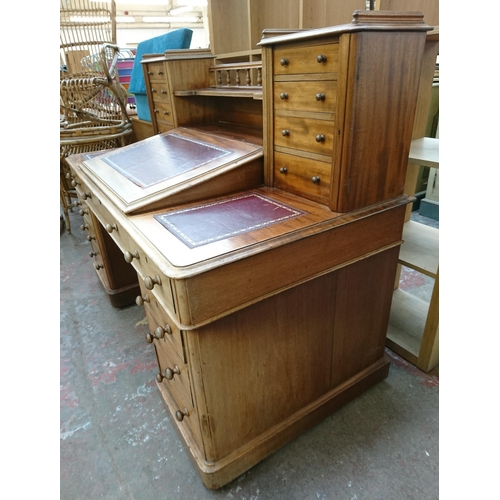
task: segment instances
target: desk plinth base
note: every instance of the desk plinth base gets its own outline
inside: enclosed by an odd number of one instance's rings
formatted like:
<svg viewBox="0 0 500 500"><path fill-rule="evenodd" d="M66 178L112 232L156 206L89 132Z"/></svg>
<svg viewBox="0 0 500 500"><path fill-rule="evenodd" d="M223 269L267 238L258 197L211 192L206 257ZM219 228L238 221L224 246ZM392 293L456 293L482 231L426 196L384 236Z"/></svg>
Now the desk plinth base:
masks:
<svg viewBox="0 0 500 500"><path fill-rule="evenodd" d="M170 415L176 429L186 448L187 453L203 483L209 489L218 489L230 482L315 425L387 377L389 372L390 362L385 355L384 357L363 371L324 395L269 430L222 459L211 463L206 462L203 458L200 451L189 430L183 423L176 420L176 406L168 391L161 383L157 383L161 398Z"/></svg>

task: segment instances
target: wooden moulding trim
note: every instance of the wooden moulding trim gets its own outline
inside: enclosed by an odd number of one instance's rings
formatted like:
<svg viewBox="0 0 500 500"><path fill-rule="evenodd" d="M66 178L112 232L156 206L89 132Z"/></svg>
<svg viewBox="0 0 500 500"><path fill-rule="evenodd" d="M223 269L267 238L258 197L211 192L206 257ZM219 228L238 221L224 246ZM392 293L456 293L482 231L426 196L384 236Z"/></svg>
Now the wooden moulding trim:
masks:
<svg viewBox="0 0 500 500"><path fill-rule="evenodd" d="M385 355L369 367L328 392L313 402L298 411L225 457L215 462L207 462L200 453L198 448L183 425L176 422L176 427L189 450L190 457L197 468L203 482L209 489L217 489L252 467L305 431L323 420L332 413L387 377L389 370L390 362ZM161 395L165 396L165 392L161 391Z"/></svg>
<svg viewBox="0 0 500 500"><path fill-rule="evenodd" d="M261 46L271 45L279 43L328 37L341 35L345 33L349 33L365 31L429 31L433 29L423 21L424 14L420 12L378 11L372 11L356 10L353 14L353 21L349 24L335 26L308 30L290 34L273 37L264 38L256 45Z"/></svg>

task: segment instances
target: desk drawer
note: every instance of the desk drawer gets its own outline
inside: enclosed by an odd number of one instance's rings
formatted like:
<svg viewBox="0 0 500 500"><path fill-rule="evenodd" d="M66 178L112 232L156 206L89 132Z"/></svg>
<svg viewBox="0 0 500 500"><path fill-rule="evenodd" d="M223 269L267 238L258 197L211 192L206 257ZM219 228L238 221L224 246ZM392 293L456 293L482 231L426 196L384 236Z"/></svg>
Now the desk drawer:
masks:
<svg viewBox="0 0 500 500"><path fill-rule="evenodd" d="M334 121L329 121L304 118L300 117L276 116L275 121L274 139L275 145L325 155L332 156L333 146L333 133Z"/></svg>
<svg viewBox="0 0 500 500"><path fill-rule="evenodd" d="M147 63L147 75L148 73L150 83L158 82L166 84L166 74L165 67L163 62L158 62L154 63Z"/></svg>
<svg viewBox="0 0 500 500"><path fill-rule="evenodd" d="M152 337L163 336L157 343L165 343L175 350L179 357L185 359L182 340L182 334L160 303L156 300L156 296L146 289L142 280L139 280L141 296L137 298L136 303L139 305L143 305L148 319L150 333ZM157 330L160 326L161 330L158 332Z"/></svg>
<svg viewBox="0 0 500 500"><path fill-rule="evenodd" d="M306 74L338 72L339 50L339 43L301 47L291 47L276 48L274 52L274 71L275 75L286 75L306 73Z"/></svg>
<svg viewBox="0 0 500 500"><path fill-rule="evenodd" d="M274 181L275 187L296 193L308 199L322 203L328 203L330 196L331 174L331 163L322 162L293 155L275 152L274 159Z"/></svg>
<svg viewBox="0 0 500 500"><path fill-rule="evenodd" d="M151 84L151 90L153 102L170 102L170 93L167 86L166 82L159 82Z"/></svg>
<svg viewBox="0 0 500 500"><path fill-rule="evenodd" d="M139 275L139 282L144 281L144 286L150 290L158 299L163 306L173 312L175 311L173 296L170 279L164 276L149 258L146 253L132 237L122 223L123 217L114 217L100 201L94 195L86 200L88 204L105 229L124 254L125 260L133 266Z"/></svg>
<svg viewBox="0 0 500 500"><path fill-rule="evenodd" d="M327 113L333 113L336 111L337 97L337 81L299 81L297 82L275 82L274 87L274 102L275 110Z"/></svg>
<svg viewBox="0 0 500 500"><path fill-rule="evenodd" d="M157 382L168 391L173 406L172 411L174 417L180 425L186 425L193 435L199 448L203 450L197 411L194 404L191 389L191 385L189 376L188 365L183 363L173 350L168 348L168 346L155 341L155 347L157 356L159 371L157 375Z"/></svg>
<svg viewBox="0 0 500 500"><path fill-rule="evenodd" d="M167 132L173 129L175 127L171 124L167 123L157 120L157 125L158 133L162 133Z"/></svg>
<svg viewBox="0 0 500 500"><path fill-rule="evenodd" d="M173 126L173 121L172 108L169 102L159 102L155 101L154 106L152 111L155 115L158 122L160 121Z"/></svg>

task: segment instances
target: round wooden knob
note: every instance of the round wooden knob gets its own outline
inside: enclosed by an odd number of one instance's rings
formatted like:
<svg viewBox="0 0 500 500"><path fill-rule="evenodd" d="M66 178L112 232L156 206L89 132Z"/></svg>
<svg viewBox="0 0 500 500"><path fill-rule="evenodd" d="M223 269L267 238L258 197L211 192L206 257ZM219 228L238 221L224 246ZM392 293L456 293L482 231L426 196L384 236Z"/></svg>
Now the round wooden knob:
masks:
<svg viewBox="0 0 500 500"><path fill-rule="evenodd" d="M144 278L144 282L145 286L148 290L153 290L154 286L157 285L161 285L161 280L159 276L157 275L153 278L152 278L148 276Z"/></svg>
<svg viewBox="0 0 500 500"><path fill-rule="evenodd" d="M136 299L136 304L139 306L143 306L144 302L146 302L150 303L149 295L145 294L142 296L137 296Z"/></svg>
<svg viewBox="0 0 500 500"><path fill-rule="evenodd" d="M175 415L176 419L180 422L182 422L185 416L189 416L189 413L187 409L185 407L184 410L182 412L179 410L176 411Z"/></svg>
<svg viewBox="0 0 500 500"><path fill-rule="evenodd" d="M89 211L88 213L88 210L82 209L79 211L79 215L81 216L88 215Z"/></svg>
<svg viewBox="0 0 500 500"><path fill-rule="evenodd" d="M137 250L132 251L134 252L125 251L124 256L124 258L127 263L131 263L133 260L135 258L139 260L140 258L140 256Z"/></svg>
<svg viewBox="0 0 500 500"><path fill-rule="evenodd" d="M155 329L154 334L155 338L160 339L164 338L165 334L165 330L160 326L159 326Z"/></svg>
<svg viewBox="0 0 500 500"><path fill-rule="evenodd" d="M157 338L163 338L165 334L171 335L172 334L172 330L169 324L165 324L165 327L159 326L156 328L155 333L157 336Z"/></svg>
<svg viewBox="0 0 500 500"><path fill-rule="evenodd" d="M167 94L167 91L165 89L161 89L160 93L161 92L163 94Z"/></svg>
<svg viewBox="0 0 500 500"><path fill-rule="evenodd" d="M320 177L318 176L313 176L311 180L312 180L313 183L318 184L320 183Z"/></svg>
<svg viewBox="0 0 500 500"><path fill-rule="evenodd" d="M157 71L158 75L162 76L160 75L163 75L163 71L159 70L158 69L158 73Z"/></svg>
<svg viewBox="0 0 500 500"><path fill-rule="evenodd" d="M105 228L108 233L112 233L114 230L118 230L116 223L110 224L109 223L105 225Z"/></svg>
<svg viewBox="0 0 500 500"><path fill-rule="evenodd" d="M80 227L83 231L89 228L90 227L86 224L82 224Z"/></svg>
<svg viewBox="0 0 500 500"><path fill-rule="evenodd" d="M285 137L290 136L290 131L288 129L284 129L283 131L282 129L282 135Z"/></svg>
<svg viewBox="0 0 500 500"><path fill-rule="evenodd" d="M325 63L327 61L327 57L325 55L321 54L319 54L316 59L318 63Z"/></svg>
<svg viewBox="0 0 500 500"><path fill-rule="evenodd" d="M94 267L96 271L97 271L104 268L104 266L100 264L96 263L94 263Z"/></svg>
<svg viewBox="0 0 500 500"><path fill-rule="evenodd" d="M289 60L287 58L284 58L280 59L280 65L283 66L287 66L289 64Z"/></svg>
<svg viewBox="0 0 500 500"><path fill-rule="evenodd" d="M156 93L156 89L152 88L151 87L151 92L154 93Z"/></svg>
<svg viewBox="0 0 500 500"><path fill-rule="evenodd" d="M86 239L89 241L95 240L95 237L94 236L88 235Z"/></svg>
<svg viewBox="0 0 500 500"><path fill-rule="evenodd" d="M83 193L82 198L85 200L90 199L92 197L91 194L92 193Z"/></svg>
<svg viewBox="0 0 500 500"><path fill-rule="evenodd" d="M74 178L71 182L71 185L74 187L81 185L81 183L75 179Z"/></svg>
<svg viewBox="0 0 500 500"><path fill-rule="evenodd" d="M325 140L325 135L321 134L317 134L319 135L316 135L316 141L319 142L324 142Z"/></svg>
<svg viewBox="0 0 500 500"><path fill-rule="evenodd" d="M156 378L157 382L162 382L165 377L168 380L173 380L175 374L176 375L180 375L180 371L179 367L176 365L172 368L167 367L162 374L162 372L157 373Z"/></svg>
<svg viewBox="0 0 500 500"><path fill-rule="evenodd" d="M288 93L283 92L281 93L280 94L280 99L283 100L287 100L288 98Z"/></svg>
<svg viewBox="0 0 500 500"><path fill-rule="evenodd" d="M281 167L279 170L280 173L282 174L286 174L287 172L287 168L285 167Z"/></svg>
<svg viewBox="0 0 500 500"><path fill-rule="evenodd" d="M325 94L323 93L320 93L316 94L316 100L319 101L324 101L325 99Z"/></svg>
<svg viewBox="0 0 500 500"><path fill-rule="evenodd" d="M171 113L169 111L165 110L164 109L164 113L163 111L164 115L168 115Z"/></svg>
<svg viewBox="0 0 500 500"><path fill-rule="evenodd" d="M90 253L89 251L89 256L92 258L96 256L97 255L99 254L96 252L91 251Z"/></svg>

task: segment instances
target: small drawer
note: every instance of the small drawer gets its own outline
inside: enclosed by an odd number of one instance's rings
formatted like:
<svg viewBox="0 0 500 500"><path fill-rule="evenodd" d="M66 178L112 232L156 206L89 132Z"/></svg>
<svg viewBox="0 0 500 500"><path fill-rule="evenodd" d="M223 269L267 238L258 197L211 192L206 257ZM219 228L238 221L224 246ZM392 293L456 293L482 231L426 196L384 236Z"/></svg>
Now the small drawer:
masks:
<svg viewBox="0 0 500 500"><path fill-rule="evenodd" d="M198 420L198 415L194 403L191 390L191 385L189 376L188 365L183 363L167 345L155 341L155 346L157 357L159 370L156 378L157 382L168 392L173 416L179 425L186 425L193 435L197 444L202 448L202 444L200 428Z"/></svg>
<svg viewBox="0 0 500 500"><path fill-rule="evenodd" d="M313 201L317 201L321 203L328 203L330 196L331 174L332 167L330 163L323 162L284 153L275 152L274 157L274 184L276 188L282 189L302 196Z"/></svg>
<svg viewBox="0 0 500 500"><path fill-rule="evenodd" d="M153 102L170 102L170 94L167 87L166 82L162 83L156 83L151 85L151 90Z"/></svg>
<svg viewBox="0 0 500 500"><path fill-rule="evenodd" d="M159 382L163 382L172 394L179 405L193 407L189 377L189 373L187 369L187 365L177 354L170 345L160 341L155 340L154 343L158 360L158 366L159 370L156 378Z"/></svg>
<svg viewBox="0 0 500 500"><path fill-rule="evenodd" d="M147 64L147 72L149 79L150 83L157 82L166 82L166 74L165 67L163 62L158 62L156 63L151 63Z"/></svg>
<svg viewBox="0 0 500 500"><path fill-rule="evenodd" d="M275 116L274 144L278 146L311 152L324 155L332 156L333 150L333 133L334 121L319 120L299 117L279 116Z"/></svg>
<svg viewBox="0 0 500 500"><path fill-rule="evenodd" d="M158 120L157 123L157 127L158 133L162 133L167 132L173 129L174 128L172 124L166 123Z"/></svg>
<svg viewBox="0 0 500 500"><path fill-rule="evenodd" d="M158 269L143 250L131 236L123 224L127 220L123 217L114 217L94 195L87 200L90 207L104 228L124 254L124 259L135 268L139 276L139 281L144 281L144 286L150 290L158 299L163 306L174 312L175 310L173 296L170 279L164 276Z"/></svg>
<svg viewBox="0 0 500 500"><path fill-rule="evenodd" d="M302 81L298 82L274 82L274 105L276 110L295 111L302 111L324 113L335 113L337 101L337 81Z"/></svg>
<svg viewBox="0 0 500 500"><path fill-rule="evenodd" d="M182 341L182 334L169 315L157 300L155 295L145 288L143 280L139 279L140 291L141 295L136 300L137 305L143 305L148 319L150 334L153 338L160 337L159 343L164 343L170 345L182 359L185 359ZM160 327L160 331L156 330Z"/></svg>
<svg viewBox="0 0 500 500"><path fill-rule="evenodd" d="M274 74L279 75L327 73L334 73L338 72L339 51L339 43L301 47L288 47L276 48L273 59L274 65Z"/></svg>
<svg viewBox="0 0 500 500"><path fill-rule="evenodd" d="M169 102L156 102L155 100L154 105L152 112L156 115L156 120L172 125L173 125L173 121L172 108Z"/></svg>

